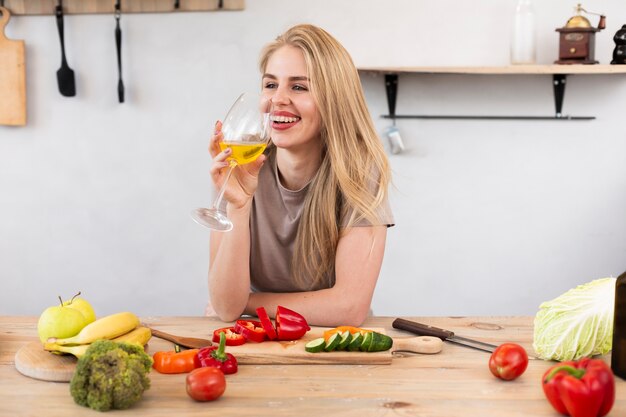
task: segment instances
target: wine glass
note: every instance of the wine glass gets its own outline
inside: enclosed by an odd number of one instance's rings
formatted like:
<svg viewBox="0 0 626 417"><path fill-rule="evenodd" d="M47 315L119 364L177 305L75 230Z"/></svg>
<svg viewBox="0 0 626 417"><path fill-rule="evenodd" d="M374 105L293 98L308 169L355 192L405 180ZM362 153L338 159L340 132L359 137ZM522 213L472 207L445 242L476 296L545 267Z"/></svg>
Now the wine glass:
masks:
<svg viewBox="0 0 626 417"><path fill-rule="evenodd" d="M269 142L271 129L269 117L270 113L270 103L259 94L247 92L240 95L229 110L223 122L222 129L223 139L219 144L222 151L229 147L233 151L228 159L229 165L227 174L214 202L211 208L197 208L191 212L192 218L198 223L213 230L226 232L232 229L233 224L220 209L223 196L230 177L234 168L238 165L249 163L255 160L262 154Z"/></svg>

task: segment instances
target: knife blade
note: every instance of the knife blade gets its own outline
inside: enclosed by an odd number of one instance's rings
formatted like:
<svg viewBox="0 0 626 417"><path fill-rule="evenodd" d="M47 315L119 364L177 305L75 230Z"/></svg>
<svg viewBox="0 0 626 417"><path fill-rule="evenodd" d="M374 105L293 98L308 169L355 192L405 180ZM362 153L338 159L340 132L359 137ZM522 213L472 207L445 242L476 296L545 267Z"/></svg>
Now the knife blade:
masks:
<svg viewBox="0 0 626 417"><path fill-rule="evenodd" d="M498 346L491 344L455 335L454 332L428 325L400 318L396 318L392 323L392 327L398 329L408 331L417 335L437 337L444 341L463 346L490 353L492 353Z"/></svg>

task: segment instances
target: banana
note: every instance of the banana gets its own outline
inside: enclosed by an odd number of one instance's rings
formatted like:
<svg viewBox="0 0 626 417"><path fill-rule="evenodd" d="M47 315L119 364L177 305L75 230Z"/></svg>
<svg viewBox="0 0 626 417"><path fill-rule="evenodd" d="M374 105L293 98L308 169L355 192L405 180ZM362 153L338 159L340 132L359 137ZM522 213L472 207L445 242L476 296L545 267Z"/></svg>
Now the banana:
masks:
<svg viewBox="0 0 626 417"><path fill-rule="evenodd" d="M134 314L130 312L122 312L100 318L84 327L78 334L72 337L63 339L53 338L48 339L47 343L53 343L64 346L69 345L87 345L98 339L112 339L125 334L138 327L140 323L139 318Z"/></svg>
<svg viewBox="0 0 626 417"><path fill-rule="evenodd" d="M111 340L116 342L120 342L136 344L142 347L151 339L151 332L149 328L141 326L134 329L129 332L117 337ZM62 353L70 354L78 358L84 355L91 344L71 345L73 346L62 345L55 343L46 342L44 345L44 349L53 353L59 354Z"/></svg>
<svg viewBox="0 0 626 417"><path fill-rule="evenodd" d="M142 347L147 344L152 335L151 330L147 327L140 326L129 332L114 339L113 340L117 342L121 342L130 343L136 344Z"/></svg>
<svg viewBox="0 0 626 417"><path fill-rule="evenodd" d="M46 342L44 345L44 349L51 352L56 354L63 353L71 354L78 358L85 354L86 350L89 348L90 344L70 346L65 346L59 345L55 343Z"/></svg>

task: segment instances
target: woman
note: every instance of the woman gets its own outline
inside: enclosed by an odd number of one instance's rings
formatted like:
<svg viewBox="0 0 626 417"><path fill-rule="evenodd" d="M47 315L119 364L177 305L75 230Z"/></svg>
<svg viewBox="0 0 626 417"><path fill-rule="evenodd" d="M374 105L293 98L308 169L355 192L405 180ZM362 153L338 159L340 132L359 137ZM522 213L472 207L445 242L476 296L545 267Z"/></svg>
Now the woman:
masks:
<svg viewBox="0 0 626 417"><path fill-rule="evenodd" d="M260 59L263 96L272 103L272 145L255 162L237 167L230 180L225 195L228 216L235 225L228 233L211 232L209 280L210 307L223 321L233 321L243 314L256 315L255 308L263 306L271 315L280 304L299 312L314 326L360 325L369 314L371 301L383 259L387 228L394 223L386 200L390 174L387 158L367 110L358 74L347 51L324 30L310 25L299 25L290 29L265 48ZM214 162L210 174L217 187L224 181L230 150L220 151L219 146L221 122L218 122L209 147Z"/></svg>

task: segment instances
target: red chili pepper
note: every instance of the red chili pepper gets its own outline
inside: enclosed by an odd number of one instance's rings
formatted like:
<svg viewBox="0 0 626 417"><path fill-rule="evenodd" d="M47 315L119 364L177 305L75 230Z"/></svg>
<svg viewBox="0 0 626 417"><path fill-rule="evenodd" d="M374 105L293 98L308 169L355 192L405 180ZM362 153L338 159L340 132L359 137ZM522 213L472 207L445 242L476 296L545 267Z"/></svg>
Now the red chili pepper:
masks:
<svg viewBox="0 0 626 417"><path fill-rule="evenodd" d="M543 390L548 400L559 413L573 417L602 417L609 413L613 405L615 397L615 385L613 373L603 360L584 358L579 361L573 361L563 362L554 366L547 370L543 377Z"/></svg>
<svg viewBox="0 0 626 417"><path fill-rule="evenodd" d="M266 332L262 326L261 322L252 320L237 320L234 329L235 332L241 335L248 341L257 342L255 343L263 342L266 338Z"/></svg>
<svg viewBox="0 0 626 417"><path fill-rule="evenodd" d="M221 328L214 331L212 341L216 343L220 343L220 333L224 333L226 338L226 346L238 346L243 344L247 341L244 337L236 332L234 327L224 327L226 328Z"/></svg>
<svg viewBox="0 0 626 417"><path fill-rule="evenodd" d="M278 340L296 340L302 337L310 329L305 318L298 313L282 306L278 306L277 309L275 319L276 323L277 337Z"/></svg>
<svg viewBox="0 0 626 417"><path fill-rule="evenodd" d="M238 367L236 358L231 354L225 352L226 340L226 335L223 331L220 335L219 347L212 346L203 348L198 351L195 357L195 364L197 368L204 367L212 367L220 369L225 374L233 374L237 372Z"/></svg>
<svg viewBox="0 0 626 417"><path fill-rule="evenodd" d="M181 351L179 346L175 345L175 351L162 351L156 352L153 356L153 368L161 373L169 374L186 373L191 371L196 368L195 363L195 357L199 350L200 349L192 349Z"/></svg>
<svg viewBox="0 0 626 417"><path fill-rule="evenodd" d="M264 307L260 307L256 309L257 315L267 335L270 340L276 340L277 336L276 330Z"/></svg>

